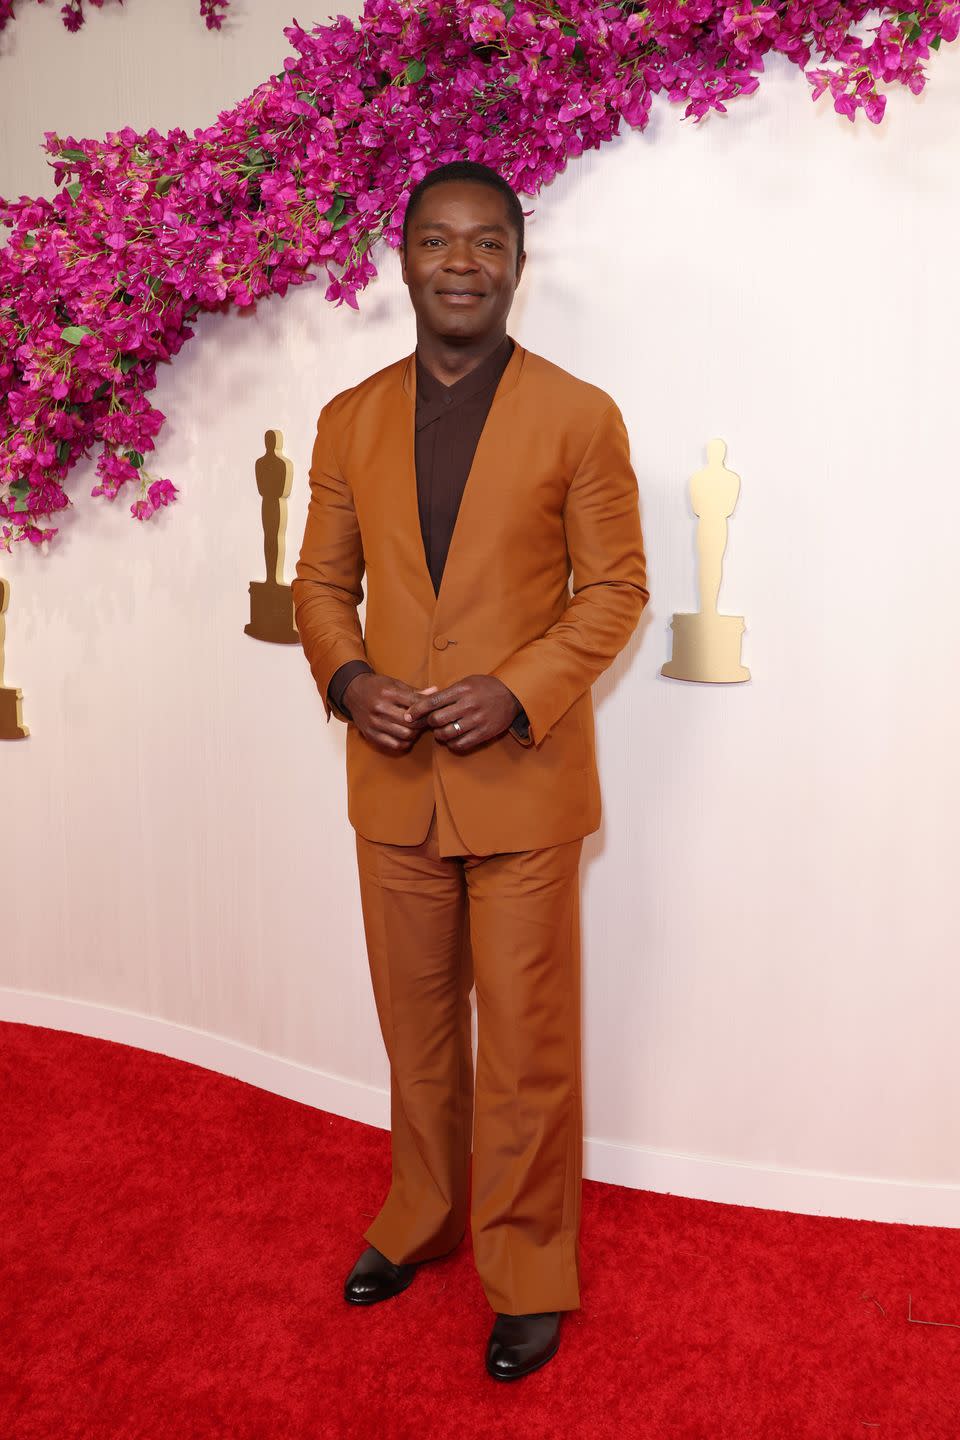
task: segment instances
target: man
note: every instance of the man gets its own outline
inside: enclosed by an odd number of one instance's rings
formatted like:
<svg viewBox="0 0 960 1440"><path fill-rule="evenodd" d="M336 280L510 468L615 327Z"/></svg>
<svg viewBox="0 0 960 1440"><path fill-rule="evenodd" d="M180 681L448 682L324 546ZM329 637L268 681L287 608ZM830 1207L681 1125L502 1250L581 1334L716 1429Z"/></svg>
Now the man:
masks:
<svg viewBox="0 0 960 1440"><path fill-rule="evenodd" d="M516 1379L548 1361L558 1348L561 1313L580 1306L579 1253L582 1148L579 863L583 836L599 828L601 810L590 686L628 641L649 598L635 478L622 416L609 395L521 346L505 330L525 261L522 208L512 188L490 168L464 160L430 171L411 192L404 220L400 263L417 321L416 351L331 399L320 413L310 475L311 499L293 593L299 633L326 710L346 720L348 816L355 830L361 901L372 984L391 1075L392 1185L345 1285L346 1300L369 1305L409 1286L419 1266L454 1250L471 1222L475 1264L494 1316L485 1365L495 1378ZM476 979L479 1047L474 1081L470 1000ZM357 617L367 573L366 630Z"/></svg>

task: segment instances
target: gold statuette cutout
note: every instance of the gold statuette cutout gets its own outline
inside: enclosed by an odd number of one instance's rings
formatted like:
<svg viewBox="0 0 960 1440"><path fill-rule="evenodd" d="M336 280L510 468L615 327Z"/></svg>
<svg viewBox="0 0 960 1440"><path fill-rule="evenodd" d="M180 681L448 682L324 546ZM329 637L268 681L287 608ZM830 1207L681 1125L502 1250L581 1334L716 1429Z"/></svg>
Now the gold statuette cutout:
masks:
<svg viewBox="0 0 960 1440"><path fill-rule="evenodd" d="M688 681L713 682L739 682L750 679L750 670L740 663L741 636L745 628L745 617L719 614L716 609L727 537L727 519L734 510L740 490L740 476L725 467L726 445L722 439L713 439L707 444L708 464L690 478L690 491L694 512L699 518L697 534L700 612L674 614L671 623L673 634L672 657L661 669L661 675Z"/></svg>
<svg viewBox="0 0 960 1440"><path fill-rule="evenodd" d="M262 498L261 512L266 573L266 581L249 583L251 621L244 627L245 633L260 640L282 644L298 644L300 639L295 622L291 587L283 583L287 502L292 485L293 463L282 454L283 436L280 430L266 430L265 435L266 453L256 461L255 470L258 490Z"/></svg>
<svg viewBox="0 0 960 1440"><path fill-rule="evenodd" d="M20 689L3 688L4 670L5 615L9 603L10 587L6 580L0 577L0 739L8 740L28 738L29 729L23 724L22 709L22 693Z"/></svg>

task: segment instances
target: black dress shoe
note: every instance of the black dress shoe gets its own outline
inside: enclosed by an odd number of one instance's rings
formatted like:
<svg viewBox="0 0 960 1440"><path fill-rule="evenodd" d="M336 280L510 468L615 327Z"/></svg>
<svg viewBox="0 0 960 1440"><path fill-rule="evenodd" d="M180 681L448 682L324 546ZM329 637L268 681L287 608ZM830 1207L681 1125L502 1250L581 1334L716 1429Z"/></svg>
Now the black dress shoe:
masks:
<svg viewBox="0 0 960 1440"><path fill-rule="evenodd" d="M395 1296L410 1285L418 1267L416 1263L395 1264L373 1246L369 1246L360 1256L347 1278L344 1288L344 1298L353 1304L371 1304Z"/></svg>
<svg viewBox="0 0 960 1440"><path fill-rule="evenodd" d="M507 1380L518 1378L542 1366L555 1354L559 1346L560 1312L542 1312L518 1315L503 1314L498 1312L489 1339L486 1352L486 1369L495 1378Z"/></svg>

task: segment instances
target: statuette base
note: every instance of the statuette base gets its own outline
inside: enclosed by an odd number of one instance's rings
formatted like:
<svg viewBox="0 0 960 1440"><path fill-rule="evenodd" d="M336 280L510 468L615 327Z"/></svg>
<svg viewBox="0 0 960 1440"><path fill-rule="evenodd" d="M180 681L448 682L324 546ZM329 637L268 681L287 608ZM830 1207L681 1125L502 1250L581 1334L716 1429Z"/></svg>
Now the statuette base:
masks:
<svg viewBox="0 0 960 1440"><path fill-rule="evenodd" d="M677 613L672 618L673 643L671 659L662 666L660 673L671 678L712 683L734 683L750 680L750 670L740 663L741 638L745 627L745 617L705 613Z"/></svg>
<svg viewBox="0 0 960 1440"><path fill-rule="evenodd" d="M29 729L23 724L22 705L22 690L12 688L0 688L0 739L9 740L23 739L29 736Z"/></svg>
<svg viewBox="0 0 960 1440"><path fill-rule="evenodd" d="M243 629L248 636L272 643L287 644L300 644L300 636L295 624L292 590L288 585L254 581L249 584L251 620Z"/></svg>

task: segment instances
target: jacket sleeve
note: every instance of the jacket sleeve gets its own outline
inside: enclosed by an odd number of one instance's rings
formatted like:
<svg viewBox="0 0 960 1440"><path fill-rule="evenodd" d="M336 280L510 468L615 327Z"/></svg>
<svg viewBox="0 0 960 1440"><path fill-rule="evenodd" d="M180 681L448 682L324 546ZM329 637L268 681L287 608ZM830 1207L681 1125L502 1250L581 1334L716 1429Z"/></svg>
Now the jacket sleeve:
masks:
<svg viewBox="0 0 960 1440"><path fill-rule="evenodd" d="M335 455L329 405L319 415L310 471L310 499L302 544L292 589L296 622L302 645L330 721L332 709L327 689L335 672L348 661L367 659L357 610L365 595L361 583L365 568L361 537L350 488L342 474Z"/></svg>
<svg viewBox="0 0 960 1440"><path fill-rule="evenodd" d="M511 728L519 743L539 745L574 701L587 690L627 643L649 598L636 477L629 458L629 440L619 408L612 400L599 418L564 500L564 525L573 578L573 597L556 622L540 637L528 642L492 671L517 696L530 722L526 742Z"/></svg>

